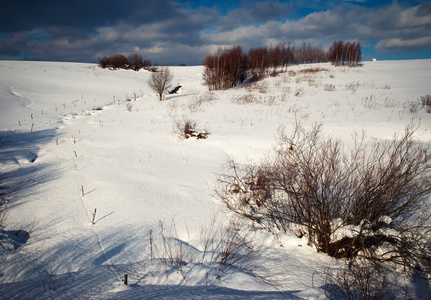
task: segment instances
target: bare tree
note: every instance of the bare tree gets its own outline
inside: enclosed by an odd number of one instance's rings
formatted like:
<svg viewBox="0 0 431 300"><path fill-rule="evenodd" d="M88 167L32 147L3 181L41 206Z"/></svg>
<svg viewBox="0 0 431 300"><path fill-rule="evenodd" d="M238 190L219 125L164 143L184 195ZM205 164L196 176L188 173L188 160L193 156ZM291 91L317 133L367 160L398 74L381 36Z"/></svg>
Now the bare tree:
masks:
<svg viewBox="0 0 431 300"><path fill-rule="evenodd" d="M148 83L152 90L154 90L159 96L159 100L161 101L163 100L163 96L166 90L168 90L172 85L173 76L168 67L161 67L157 72L153 72L148 82Z"/></svg>
<svg viewBox="0 0 431 300"><path fill-rule="evenodd" d="M348 65L350 67L354 67L358 65L362 58L361 46L359 42L349 42L343 43L342 41L338 41L333 43L328 52L328 57L332 64L336 66L344 65Z"/></svg>
<svg viewBox="0 0 431 300"><path fill-rule="evenodd" d="M210 90L228 89L244 82L247 76L247 56L239 45L231 49L222 50L220 47L215 54L207 56L202 63L206 67L203 75L204 83L208 86Z"/></svg>

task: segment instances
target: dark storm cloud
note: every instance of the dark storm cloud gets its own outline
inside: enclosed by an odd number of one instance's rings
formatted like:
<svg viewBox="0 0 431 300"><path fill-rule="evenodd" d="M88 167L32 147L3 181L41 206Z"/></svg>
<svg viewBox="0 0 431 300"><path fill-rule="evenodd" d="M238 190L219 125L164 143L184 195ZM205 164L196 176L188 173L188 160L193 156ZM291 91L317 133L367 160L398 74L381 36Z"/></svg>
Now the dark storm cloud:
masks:
<svg viewBox="0 0 431 300"><path fill-rule="evenodd" d="M29 59L96 62L97 58L104 55L137 53L159 64L172 63L200 64L204 57L219 46L243 45L244 51L251 47L270 46L280 41L289 42L300 45L304 41L316 47L328 47L334 40L358 40L364 45L370 44L377 45L370 51L407 53L414 50L429 49L431 45L431 3L414 4L372 0L356 1L332 1L310 0L286 1L216 1L208 0L197 2L162 0L79 0L75 1L49 0L10 0L0 7L0 59Z"/></svg>
<svg viewBox="0 0 431 300"><path fill-rule="evenodd" d="M120 0L75 0L71 1L53 0L12 0L2 4L0 12L0 32L7 32L29 31L40 28L54 27L55 28L73 28L79 30L86 30L93 31L94 28L114 25L120 22L133 25L140 24L146 24L163 19L168 19L175 15L177 8L175 4L171 1L165 0L130 0L126 1Z"/></svg>

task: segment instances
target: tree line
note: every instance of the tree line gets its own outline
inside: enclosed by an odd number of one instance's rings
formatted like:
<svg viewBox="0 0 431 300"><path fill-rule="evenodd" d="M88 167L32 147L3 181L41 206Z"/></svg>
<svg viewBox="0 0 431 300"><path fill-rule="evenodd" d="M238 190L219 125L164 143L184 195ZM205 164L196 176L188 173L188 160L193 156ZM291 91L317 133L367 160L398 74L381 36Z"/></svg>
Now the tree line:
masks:
<svg viewBox="0 0 431 300"><path fill-rule="evenodd" d="M361 61L362 57L362 53L360 43L353 42L349 42L343 43L342 41L338 41L333 43L328 52L328 60L331 61L331 64L337 66L347 65L350 67L354 67Z"/></svg>
<svg viewBox="0 0 431 300"><path fill-rule="evenodd" d="M214 54L206 56L203 62L205 69L203 76L204 82L211 90L228 89L242 83L247 79L256 80L277 72L285 70L289 65L293 65L311 63L319 63L331 61L335 66L347 65L354 68L361 60L361 48L360 43L342 42L335 42L328 52L305 43L298 47L291 44L280 43L272 47L265 47L253 48L245 53L240 45L229 49L225 49L219 48Z"/></svg>
<svg viewBox="0 0 431 300"><path fill-rule="evenodd" d="M117 54L110 56L103 56L99 58L99 66L103 68L103 69L107 68L114 69L131 69L137 71L143 68L147 70L154 71L157 69L152 64L151 60L147 59L144 60L142 56L138 54L134 53L127 56L121 54Z"/></svg>

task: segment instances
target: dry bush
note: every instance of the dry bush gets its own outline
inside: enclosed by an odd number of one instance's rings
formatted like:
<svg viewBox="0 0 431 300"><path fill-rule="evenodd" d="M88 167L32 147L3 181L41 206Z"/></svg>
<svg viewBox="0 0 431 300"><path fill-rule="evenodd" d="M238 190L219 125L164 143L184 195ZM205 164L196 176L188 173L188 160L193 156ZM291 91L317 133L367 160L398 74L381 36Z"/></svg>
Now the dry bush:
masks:
<svg viewBox="0 0 431 300"><path fill-rule="evenodd" d="M366 97L362 99L362 103L364 107L364 108L371 109L375 109L377 106L377 100L375 95L371 95L368 97Z"/></svg>
<svg viewBox="0 0 431 300"><path fill-rule="evenodd" d="M215 93L213 92L206 92L203 94L198 95L200 96L194 96L192 100L188 103L188 107L191 112L195 112L205 103L210 103L218 99Z"/></svg>
<svg viewBox="0 0 431 300"><path fill-rule="evenodd" d="M267 82L261 82L257 84L255 84L255 88L261 93L267 93L268 91L269 86Z"/></svg>
<svg viewBox="0 0 431 300"><path fill-rule="evenodd" d="M231 102L242 105L255 103L259 103L260 101L260 99L254 95L250 93L251 94L240 95L242 96L236 96L232 97Z"/></svg>
<svg viewBox="0 0 431 300"><path fill-rule="evenodd" d="M407 299L407 289L395 281L391 271L380 264L371 262L367 260L359 259L344 263L346 264L342 270L335 270L328 268L324 271L324 276L323 287L325 295L328 299L375 299L383 300L400 299L402 298Z"/></svg>
<svg viewBox="0 0 431 300"><path fill-rule="evenodd" d="M190 276L205 276L207 284L209 279L222 280L225 275L232 271L248 274L266 283L270 283L269 277L259 274L264 269L260 264L261 241L257 236L256 232L245 226L241 220L233 219L228 224L221 224L214 218L209 226L201 229L198 245L191 245L189 240L185 240L179 236L175 224L167 226L160 220L157 230L149 229L148 236L149 245L146 247L150 262L140 261L130 262L128 268L121 270L119 266L114 266L117 270L135 275L141 280L149 275L154 278L161 276L169 276L173 273L179 273L187 284ZM199 268L203 272L195 272Z"/></svg>
<svg viewBox="0 0 431 300"><path fill-rule="evenodd" d="M295 77L296 76L296 72L292 70L288 71L289 78L290 77Z"/></svg>
<svg viewBox="0 0 431 300"><path fill-rule="evenodd" d="M268 96L270 97L266 97L264 101L265 105L272 106L275 104L276 100L276 96Z"/></svg>
<svg viewBox="0 0 431 300"><path fill-rule="evenodd" d="M148 60L144 60L141 56L135 53L133 53L127 57L121 54L118 54L110 56L104 56L99 58L99 64L103 69L107 68L116 69L132 69L136 71L141 70L139 69L144 68L150 71L151 65L151 61L147 59Z"/></svg>
<svg viewBox="0 0 431 300"><path fill-rule="evenodd" d="M183 120L175 122L175 126L174 131L180 135L178 136L188 139L190 136L191 138L191 133L195 131L196 127L196 121L188 119L183 119Z"/></svg>
<svg viewBox="0 0 431 300"><path fill-rule="evenodd" d="M104 69L110 67L110 58L107 56L103 56L98 59L99 61L99 65Z"/></svg>
<svg viewBox="0 0 431 300"><path fill-rule="evenodd" d="M344 150L341 142L331 138L323 139L320 134L321 126L315 126L308 132L297 126L294 132L289 136L282 132L276 156L259 165L238 166L233 160L229 165L229 174L219 176L218 195L229 209L271 231L277 230L288 231L295 224L295 233L299 236L307 236L309 244L315 246L317 250L338 258L352 258L361 256L371 260L399 265L411 270L419 265L426 273L431 273L431 229L428 222L431 214L426 202L431 193L431 152L429 146L415 142L412 138L414 131L410 126L403 136L395 136L393 140L378 142L371 145L365 145L362 138L355 137L355 147L348 153Z"/></svg>
<svg viewBox="0 0 431 300"><path fill-rule="evenodd" d="M425 96L421 96L421 100L422 106L423 108L424 106L427 113L431 113L431 95L429 94Z"/></svg>
<svg viewBox="0 0 431 300"><path fill-rule="evenodd" d="M420 108L420 103L417 101L412 101L408 103L403 107L408 110L410 114L417 114Z"/></svg>
<svg viewBox="0 0 431 300"><path fill-rule="evenodd" d="M307 74L314 74L320 72L325 72L329 71L329 70L325 68L316 67L314 68L309 68L298 71L298 73Z"/></svg>
<svg viewBox="0 0 431 300"><path fill-rule="evenodd" d="M184 118L184 119L180 121L176 121L174 127L174 132L175 132L182 138L189 139L187 138L194 137L198 139L206 139L208 135L208 133L206 130L200 131L196 129L196 121Z"/></svg>
<svg viewBox="0 0 431 300"><path fill-rule="evenodd" d="M359 87L360 85L359 81L355 83L356 82L354 82L347 84L346 85L346 89L352 91L352 94L354 94Z"/></svg>
<svg viewBox="0 0 431 300"><path fill-rule="evenodd" d="M144 67L144 61L141 55L137 54L138 53L133 53L128 56L128 60L129 68L131 68L133 70L138 71L142 68Z"/></svg>
<svg viewBox="0 0 431 300"><path fill-rule="evenodd" d="M326 91L334 91L336 89L334 84L324 84L323 86L323 90Z"/></svg>
<svg viewBox="0 0 431 300"><path fill-rule="evenodd" d="M121 54L117 54L110 57L110 66L115 69L124 69L128 68L129 62L126 56L125 56Z"/></svg>

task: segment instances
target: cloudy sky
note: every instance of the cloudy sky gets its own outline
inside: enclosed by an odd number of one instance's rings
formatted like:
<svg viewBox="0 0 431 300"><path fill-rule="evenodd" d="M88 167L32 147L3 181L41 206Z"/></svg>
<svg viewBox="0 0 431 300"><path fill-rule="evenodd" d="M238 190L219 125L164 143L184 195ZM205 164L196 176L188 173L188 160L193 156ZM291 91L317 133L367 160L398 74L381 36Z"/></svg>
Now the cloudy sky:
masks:
<svg viewBox="0 0 431 300"><path fill-rule="evenodd" d="M334 40L359 41L363 47L363 59L406 59L431 58L431 1L409 0L405 1L367 0L303 0L271 1L245 0L241 1L209 0L70 0L0 0L0 59L19 59L84 62L97 62L97 58L104 55L137 53L160 65L166 64L177 65L183 63L189 65L201 64L204 57L220 46L241 45L245 51L253 47L274 45L281 41L299 45L305 42L327 50Z"/></svg>

